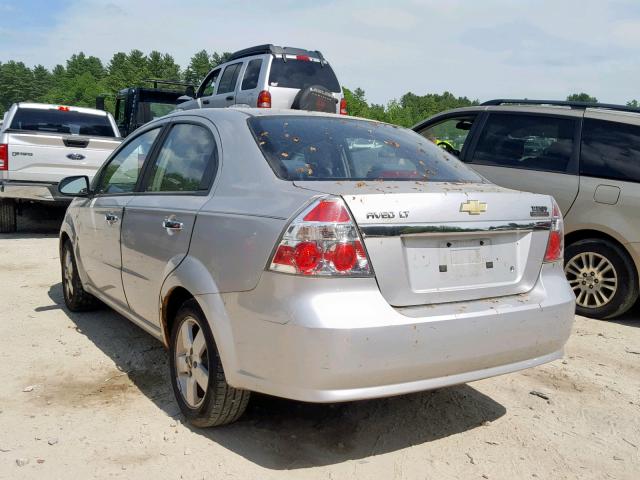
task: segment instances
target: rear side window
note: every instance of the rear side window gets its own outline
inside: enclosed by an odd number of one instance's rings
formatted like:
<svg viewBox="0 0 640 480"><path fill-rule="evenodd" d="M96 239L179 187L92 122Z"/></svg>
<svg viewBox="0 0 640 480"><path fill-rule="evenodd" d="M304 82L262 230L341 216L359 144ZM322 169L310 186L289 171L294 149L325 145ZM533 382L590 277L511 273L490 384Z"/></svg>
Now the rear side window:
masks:
<svg viewBox="0 0 640 480"><path fill-rule="evenodd" d="M583 126L580 171L581 175L627 181L640 182L640 127L632 125L593 119L585 119Z"/></svg>
<svg viewBox="0 0 640 480"><path fill-rule="evenodd" d="M284 116L251 117L249 125L261 150L278 177L288 180L397 180L463 182L482 182L482 178L456 159L414 132L391 125L361 120L325 117Z"/></svg>
<svg viewBox="0 0 640 480"><path fill-rule="evenodd" d="M532 115L510 114L492 114L488 119L475 150L472 162L480 164L547 171L558 172L564 172L568 170L574 147L575 122L573 119Z"/></svg>
<svg viewBox="0 0 640 480"><path fill-rule="evenodd" d="M281 58L274 58L272 62L269 78L269 85L273 87L281 87L301 89L316 85L322 86L331 91L337 93L341 92L340 86L334 72L328 64L321 65L320 61L311 61L299 60L287 58L286 62Z"/></svg>
<svg viewBox="0 0 640 480"><path fill-rule="evenodd" d="M217 94L229 93L234 91L237 81L239 73L242 63L235 63L237 64L230 65L226 67L223 73L218 86Z"/></svg>
<svg viewBox="0 0 640 480"><path fill-rule="evenodd" d="M114 137L115 133L107 115L92 114L54 109L18 108L11 124L11 129L80 135Z"/></svg>
<svg viewBox="0 0 640 480"><path fill-rule="evenodd" d="M422 130L418 133L434 143L441 148L454 155L459 157L475 120L475 116L471 116L450 118Z"/></svg>
<svg viewBox="0 0 640 480"><path fill-rule="evenodd" d="M262 59L254 59L249 62L245 71L244 77L241 86L241 90L249 90L257 88L261 68L262 64Z"/></svg>
<svg viewBox="0 0 640 480"><path fill-rule="evenodd" d="M144 190L148 192L195 192L208 190L210 176L215 170L215 140L209 131L204 127L193 124L177 124L172 127L163 144L150 171Z"/></svg>

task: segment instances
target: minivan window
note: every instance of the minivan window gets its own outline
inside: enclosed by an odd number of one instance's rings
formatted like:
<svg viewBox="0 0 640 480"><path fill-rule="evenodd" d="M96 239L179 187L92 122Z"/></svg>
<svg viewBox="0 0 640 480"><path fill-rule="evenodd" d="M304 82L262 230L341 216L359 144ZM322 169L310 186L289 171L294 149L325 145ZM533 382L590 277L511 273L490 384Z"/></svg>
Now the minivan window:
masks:
<svg viewBox="0 0 640 480"><path fill-rule="evenodd" d="M249 62L246 68L243 80L241 86L241 90L249 90L257 88L261 68L262 64L262 59L254 59Z"/></svg>
<svg viewBox="0 0 640 480"><path fill-rule="evenodd" d="M460 156L463 147L475 120L475 116L470 116L449 118L422 130L418 133L448 152L456 156Z"/></svg>
<svg viewBox="0 0 640 480"><path fill-rule="evenodd" d="M115 135L114 130L107 116L99 114L92 114L75 111L54 108L48 109L24 108L18 108L11 124L11 129L35 131L80 135L114 137Z"/></svg>
<svg viewBox="0 0 640 480"><path fill-rule="evenodd" d="M311 61L299 60L287 58L286 62L281 58L274 58L272 62L269 78L269 85L273 87L281 87L303 89L315 85L322 86L333 92L340 93L341 91L339 83L330 65L326 64L322 65L319 61Z"/></svg>
<svg viewBox="0 0 640 480"><path fill-rule="evenodd" d="M239 73L242 63L235 63L237 64L230 65L226 67L223 73L218 86L217 94L229 93L234 91L237 81Z"/></svg>
<svg viewBox="0 0 640 480"><path fill-rule="evenodd" d="M193 124L177 124L172 127L159 152L149 174L144 190L150 192L194 192L208 189L210 166L215 149L215 142L210 132L204 127Z"/></svg>
<svg viewBox="0 0 640 480"><path fill-rule="evenodd" d="M483 182L482 178L455 158L412 131L386 124L355 119L297 116L257 116L248 120L249 126L263 154L278 177L288 180L402 180L444 182Z"/></svg>
<svg viewBox="0 0 640 480"><path fill-rule="evenodd" d="M536 115L507 114L491 114L480 137L471 162L480 164L557 172L567 172L573 152L575 125L574 119Z"/></svg>
<svg viewBox="0 0 640 480"><path fill-rule="evenodd" d="M627 181L640 182L640 126L626 124L601 120L585 119L583 126L580 171L581 175Z"/></svg>

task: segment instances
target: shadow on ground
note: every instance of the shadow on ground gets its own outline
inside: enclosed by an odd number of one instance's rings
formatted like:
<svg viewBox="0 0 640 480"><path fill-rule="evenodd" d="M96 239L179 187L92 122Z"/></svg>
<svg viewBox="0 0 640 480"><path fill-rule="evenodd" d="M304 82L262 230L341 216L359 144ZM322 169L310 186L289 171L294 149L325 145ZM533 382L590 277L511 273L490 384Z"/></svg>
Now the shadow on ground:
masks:
<svg viewBox="0 0 640 480"><path fill-rule="evenodd" d="M610 321L623 325L633 327L640 328L640 298L634 306L627 312L623 315Z"/></svg>
<svg viewBox="0 0 640 480"><path fill-rule="evenodd" d="M263 467L271 469L292 469L340 463L349 460L367 461L367 457L395 451L459 433L481 426L485 421L492 421L507 413L503 406L469 386L462 385L444 389L383 399L336 404L311 404L255 394L245 415L235 424L213 429L191 429L195 432ZM167 355L161 344L127 320L107 308L89 313L72 313L64 309L61 284L55 284L48 292L55 305L39 307L38 311L62 308L75 324L78 332L84 335L115 362L119 369L126 373L133 384L169 416L181 418L170 384Z"/></svg>

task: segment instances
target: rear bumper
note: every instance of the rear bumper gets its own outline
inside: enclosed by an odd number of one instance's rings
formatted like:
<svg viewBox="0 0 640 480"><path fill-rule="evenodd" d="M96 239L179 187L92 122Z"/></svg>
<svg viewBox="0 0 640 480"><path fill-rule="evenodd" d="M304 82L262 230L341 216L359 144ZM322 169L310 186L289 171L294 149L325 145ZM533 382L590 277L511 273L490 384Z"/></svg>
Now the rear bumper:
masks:
<svg viewBox="0 0 640 480"><path fill-rule="evenodd" d="M71 198L60 195L57 189L57 183L34 182L6 181L0 181L0 198L6 198L21 199L48 202L63 202L70 203Z"/></svg>
<svg viewBox="0 0 640 480"><path fill-rule="evenodd" d="M234 386L287 398L313 402L335 402L389 396L467 382L531 367L559 358L570 333L573 321L575 300L559 264L544 265L539 281L533 290L526 294L484 300L397 309L390 306L383 298L374 279L313 279L265 272L257 289L249 292L218 295L203 295L198 298L212 324L229 383Z"/></svg>

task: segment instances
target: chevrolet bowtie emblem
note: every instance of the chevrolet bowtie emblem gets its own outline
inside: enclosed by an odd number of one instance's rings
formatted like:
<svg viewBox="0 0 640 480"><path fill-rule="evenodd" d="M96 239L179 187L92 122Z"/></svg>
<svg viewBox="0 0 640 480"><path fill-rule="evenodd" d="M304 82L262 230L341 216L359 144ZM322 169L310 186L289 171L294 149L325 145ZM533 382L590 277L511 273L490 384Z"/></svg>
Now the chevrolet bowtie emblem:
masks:
<svg viewBox="0 0 640 480"><path fill-rule="evenodd" d="M487 211L487 203L481 202L477 200L470 200L463 202L460 206L460 212L465 212L471 215L478 215Z"/></svg>

